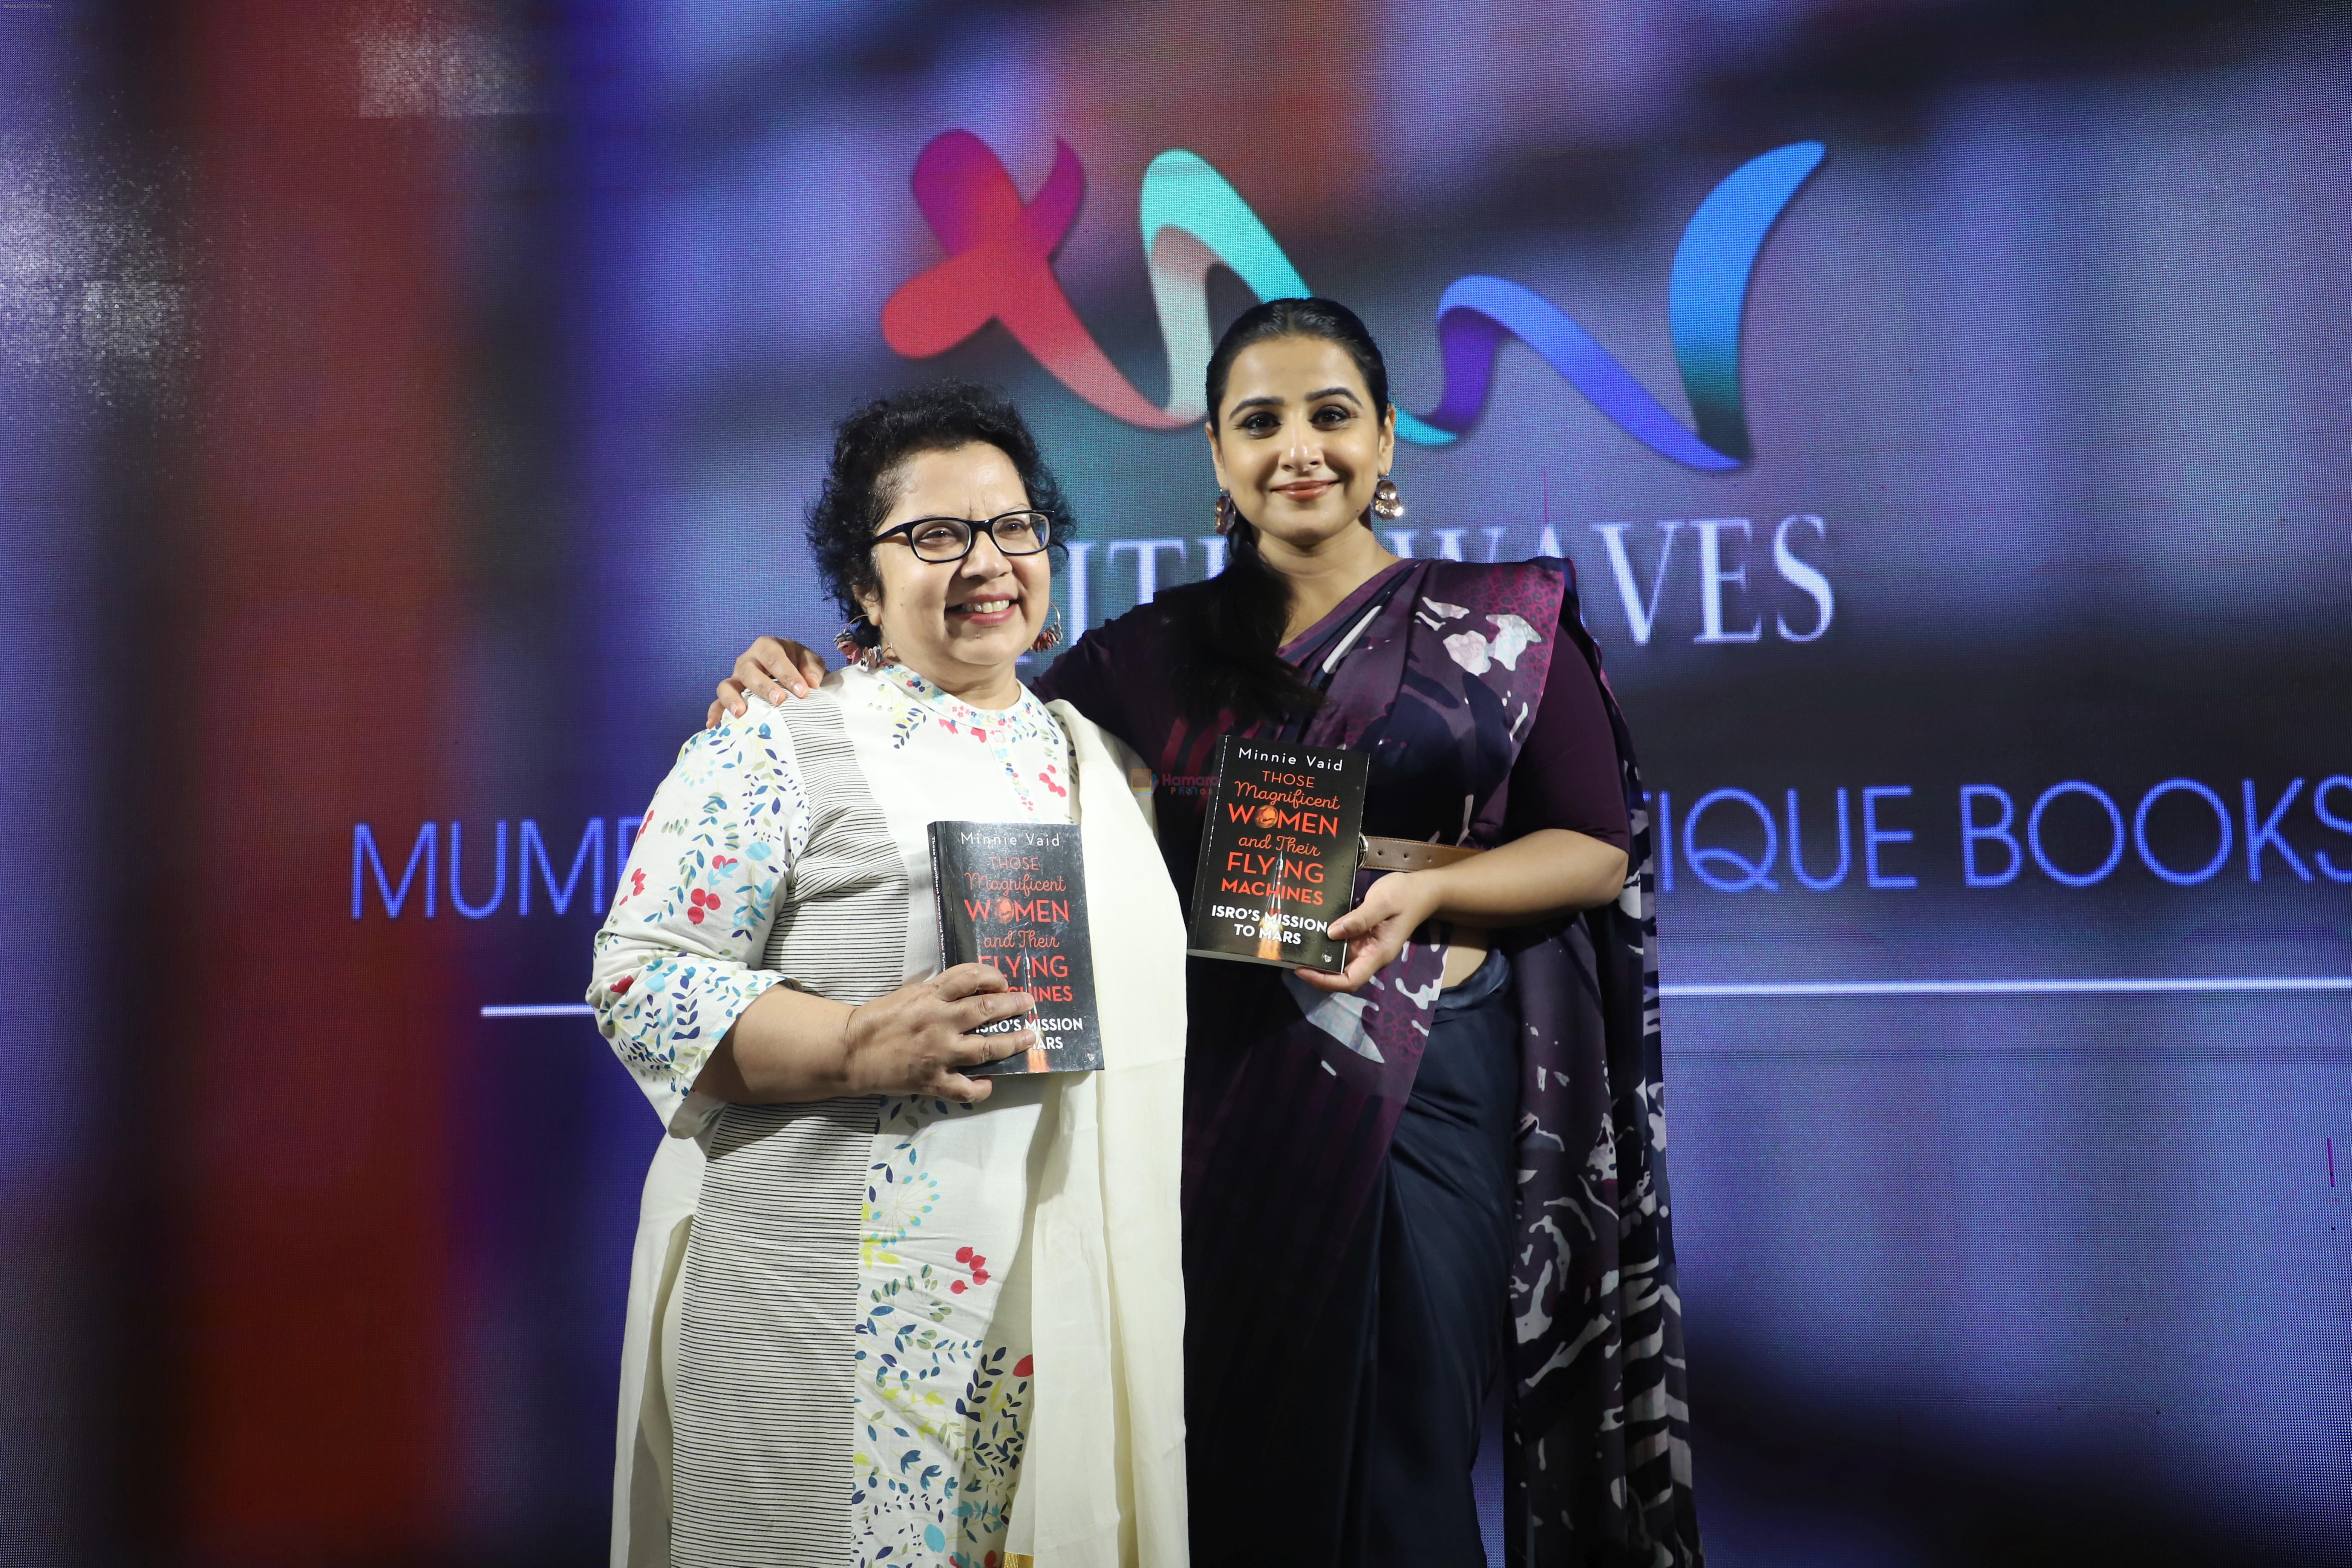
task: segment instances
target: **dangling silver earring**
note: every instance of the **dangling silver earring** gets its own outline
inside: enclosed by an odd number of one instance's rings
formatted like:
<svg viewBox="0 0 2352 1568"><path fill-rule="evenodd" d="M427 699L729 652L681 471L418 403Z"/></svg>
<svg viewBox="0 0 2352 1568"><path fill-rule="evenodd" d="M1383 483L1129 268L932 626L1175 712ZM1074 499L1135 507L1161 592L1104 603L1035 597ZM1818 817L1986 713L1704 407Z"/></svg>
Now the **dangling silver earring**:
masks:
<svg viewBox="0 0 2352 1568"><path fill-rule="evenodd" d="M1047 652L1059 646L1063 639L1061 613L1058 605L1053 608L1048 619L1031 646L1031 652L1041 654Z"/></svg>
<svg viewBox="0 0 2352 1568"><path fill-rule="evenodd" d="M1214 512L1214 531L1221 537L1229 535L1239 515L1233 502L1228 490L1221 489L1216 500Z"/></svg>
<svg viewBox="0 0 2352 1568"><path fill-rule="evenodd" d="M1376 484L1370 504L1370 510L1382 521L1392 521L1402 517L1406 510L1398 487L1391 478L1383 475Z"/></svg>

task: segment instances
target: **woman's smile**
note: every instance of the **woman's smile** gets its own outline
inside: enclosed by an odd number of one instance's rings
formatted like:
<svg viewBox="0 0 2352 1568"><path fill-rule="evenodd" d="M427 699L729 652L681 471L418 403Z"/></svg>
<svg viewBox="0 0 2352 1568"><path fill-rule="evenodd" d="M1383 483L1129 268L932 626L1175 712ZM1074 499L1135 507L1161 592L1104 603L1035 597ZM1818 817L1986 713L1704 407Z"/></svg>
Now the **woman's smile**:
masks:
<svg viewBox="0 0 2352 1568"><path fill-rule="evenodd" d="M1221 407L1207 430L1218 480L1240 516L1263 531L1260 546L1320 554L1330 549L1387 560L1366 523L1374 491L1392 456L1392 410L1375 405L1371 390L1344 346L1319 338L1293 335L1255 342L1233 359L1221 393Z"/></svg>
<svg viewBox="0 0 2352 1568"><path fill-rule="evenodd" d="M899 662L975 706L996 709L1018 699L1017 659L1034 644L1051 602L1051 565L1043 550L1006 556L983 521L1028 509L1031 500L1012 459L994 444L974 440L949 448L920 451L902 460L894 470L891 506L877 526L878 543L873 557L877 584L860 602ZM902 535L888 535L899 523L926 518L961 522L969 531L969 549L959 561L926 561Z"/></svg>
<svg viewBox="0 0 2352 1568"><path fill-rule="evenodd" d="M1001 594L975 598L945 606L949 615L961 619L968 626L989 627L1003 625L1019 615L1020 602L1019 596Z"/></svg>

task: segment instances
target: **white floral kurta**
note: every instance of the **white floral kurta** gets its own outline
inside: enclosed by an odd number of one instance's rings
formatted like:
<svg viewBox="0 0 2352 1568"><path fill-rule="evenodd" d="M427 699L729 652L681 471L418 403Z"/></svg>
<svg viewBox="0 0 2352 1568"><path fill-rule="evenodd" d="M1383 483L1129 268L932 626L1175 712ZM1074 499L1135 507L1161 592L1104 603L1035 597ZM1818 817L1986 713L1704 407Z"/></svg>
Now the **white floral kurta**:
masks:
<svg viewBox="0 0 2352 1568"><path fill-rule="evenodd" d="M926 826L932 820L1070 822L1069 742L1058 720L1028 692L1003 711L977 710L899 668L836 674L807 702L752 711L690 740L648 809L596 951L592 998L599 1026L685 1149L657 1155L646 1204L688 1163L701 1173L665 1281L632 1296L656 1304L641 1335L657 1343L642 1428L676 1435L674 1458L657 1439L637 1450L671 1478L666 1521L637 1518L615 1561L642 1560L664 1542L677 1563L819 1562L992 1568L1000 1562L1024 1447L1032 1369L1024 1239L1045 1084L1034 1079L1001 1079L983 1106L899 1098L829 1102L833 1138L789 1108L724 1107L689 1091L712 1048L748 1005L779 983L857 1004L939 968ZM828 1206L845 1136L863 1138L862 1172L849 1170L854 1213ZM810 1314L763 1332L755 1322L772 1299L808 1300ZM837 1282L821 1265L838 1254Z"/></svg>

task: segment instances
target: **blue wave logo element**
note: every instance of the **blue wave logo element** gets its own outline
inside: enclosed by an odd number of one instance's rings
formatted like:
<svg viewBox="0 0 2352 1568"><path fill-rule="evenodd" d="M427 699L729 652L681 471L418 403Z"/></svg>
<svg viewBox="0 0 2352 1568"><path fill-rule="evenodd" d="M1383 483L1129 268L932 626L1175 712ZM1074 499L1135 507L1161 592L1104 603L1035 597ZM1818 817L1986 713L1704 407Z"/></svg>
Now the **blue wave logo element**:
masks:
<svg viewBox="0 0 2352 1568"><path fill-rule="evenodd" d="M1677 247L1669 282L1669 321L1678 368L1696 423L1696 432L1683 425L1586 330L1546 299L1507 279L1475 274L1454 281L1440 299L1437 326L1445 384L1440 404L1410 433L1400 417L1399 435L1432 445L1453 441L1474 423L1489 395L1496 357L1507 337L1523 342L1615 425L1663 457L1700 470L1722 471L1739 468L1753 456L1740 393L1739 342L1748 287L1763 243L1797 193L1826 157L1823 144L1805 142L1776 149L1735 170L1701 202Z"/></svg>

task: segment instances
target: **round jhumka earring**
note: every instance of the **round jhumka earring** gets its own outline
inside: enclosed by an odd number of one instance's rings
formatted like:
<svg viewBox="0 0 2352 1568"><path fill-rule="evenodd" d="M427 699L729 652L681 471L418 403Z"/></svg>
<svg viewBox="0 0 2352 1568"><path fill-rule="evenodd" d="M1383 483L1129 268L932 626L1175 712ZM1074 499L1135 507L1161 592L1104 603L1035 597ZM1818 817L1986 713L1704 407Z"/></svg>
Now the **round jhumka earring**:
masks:
<svg viewBox="0 0 2352 1568"><path fill-rule="evenodd" d="M870 623L863 616L847 621L835 635L835 646L845 659L870 672L898 662L895 650L878 637L876 645L868 647L862 640L859 628Z"/></svg>
<svg viewBox="0 0 2352 1568"><path fill-rule="evenodd" d="M1041 654L1047 652L1059 646L1063 639L1061 613L1058 605L1053 608L1047 621L1031 645L1031 652Z"/></svg>
<svg viewBox="0 0 2352 1568"><path fill-rule="evenodd" d="M1383 521L1392 521L1402 517L1406 510L1398 487L1391 477L1383 475L1376 484L1370 504L1370 510Z"/></svg>

